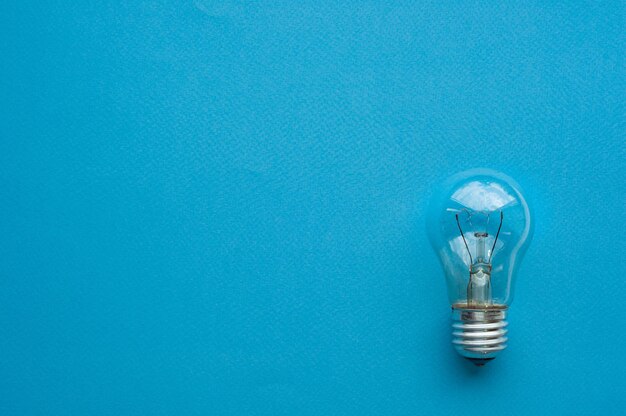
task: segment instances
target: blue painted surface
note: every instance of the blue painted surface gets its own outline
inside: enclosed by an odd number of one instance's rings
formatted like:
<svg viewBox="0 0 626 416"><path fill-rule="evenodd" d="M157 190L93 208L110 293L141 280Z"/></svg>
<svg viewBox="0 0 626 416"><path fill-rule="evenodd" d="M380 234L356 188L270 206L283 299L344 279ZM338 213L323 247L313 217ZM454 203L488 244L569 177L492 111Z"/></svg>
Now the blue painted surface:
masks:
<svg viewBox="0 0 626 416"><path fill-rule="evenodd" d="M4 415L58 414L371 415L625 414L625 334L626 181L624 4L620 2L523 4L385 2L375 3L286 2L255 4L198 0L183 2L47 2L5 1L1 3L0 132L0 412ZM479 166L506 171L525 188L536 218L535 237L522 265L511 315L509 350L480 371L457 357L450 345L449 312L443 275L425 234L424 215L435 184L456 171Z"/></svg>

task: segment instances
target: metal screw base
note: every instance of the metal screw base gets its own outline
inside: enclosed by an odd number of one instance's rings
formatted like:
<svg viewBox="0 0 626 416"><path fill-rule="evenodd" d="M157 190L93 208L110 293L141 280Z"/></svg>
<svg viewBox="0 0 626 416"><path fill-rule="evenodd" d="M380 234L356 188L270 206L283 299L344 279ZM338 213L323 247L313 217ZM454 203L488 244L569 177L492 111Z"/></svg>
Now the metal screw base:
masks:
<svg viewBox="0 0 626 416"><path fill-rule="evenodd" d="M469 308L465 305L455 304L452 311L453 344L459 354L480 366L493 359L498 353L506 348L506 328L508 324L505 320L507 307L502 305L495 305L484 308Z"/></svg>

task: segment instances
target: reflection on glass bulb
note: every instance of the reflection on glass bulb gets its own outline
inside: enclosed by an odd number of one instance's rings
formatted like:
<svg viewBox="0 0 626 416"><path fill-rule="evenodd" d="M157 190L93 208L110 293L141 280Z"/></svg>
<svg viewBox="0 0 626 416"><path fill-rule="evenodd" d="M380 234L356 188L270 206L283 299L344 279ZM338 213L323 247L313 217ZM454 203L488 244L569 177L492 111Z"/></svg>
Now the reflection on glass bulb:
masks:
<svg viewBox="0 0 626 416"><path fill-rule="evenodd" d="M506 175L486 169L478 169L460 173L449 179L438 191L432 201L428 216L428 231L431 242L442 263L446 277L449 298L453 311L453 342L458 352L478 365L482 365L506 347L506 311L512 300L513 281L523 255L531 239L532 229L529 208L516 183Z"/></svg>

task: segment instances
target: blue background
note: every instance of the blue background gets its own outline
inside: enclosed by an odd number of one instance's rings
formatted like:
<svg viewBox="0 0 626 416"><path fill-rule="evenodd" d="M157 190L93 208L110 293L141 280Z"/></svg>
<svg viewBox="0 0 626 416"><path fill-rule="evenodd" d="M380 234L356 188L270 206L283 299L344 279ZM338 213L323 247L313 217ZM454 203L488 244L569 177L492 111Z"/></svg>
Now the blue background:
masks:
<svg viewBox="0 0 626 416"><path fill-rule="evenodd" d="M179 2L1 2L0 243L0 412L4 415L56 414L381 415L625 414L625 241L626 98L624 25L626 6L619 2L526 2L522 5L472 2L262 3L194 1ZM522 265L510 319L510 348L480 370L458 358L450 345L449 310L442 271L426 237L424 215L435 184L459 170L482 166L501 170L517 179L525 189L536 218L535 238Z"/></svg>

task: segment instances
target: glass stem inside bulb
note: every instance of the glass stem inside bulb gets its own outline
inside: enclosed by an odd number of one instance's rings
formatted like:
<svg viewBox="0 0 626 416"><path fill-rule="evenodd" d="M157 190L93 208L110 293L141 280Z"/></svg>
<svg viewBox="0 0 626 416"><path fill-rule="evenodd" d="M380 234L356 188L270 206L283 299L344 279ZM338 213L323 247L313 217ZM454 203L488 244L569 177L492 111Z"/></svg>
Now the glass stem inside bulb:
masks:
<svg viewBox="0 0 626 416"><path fill-rule="evenodd" d="M492 304L490 274L481 270L470 275L470 280L467 291L468 293L468 305L473 307L488 306Z"/></svg>
<svg viewBox="0 0 626 416"><path fill-rule="evenodd" d="M491 285L490 279L491 275L491 266L486 258L485 245L488 233L475 233L476 241L476 254L475 259L470 268L470 277L467 289L468 306L475 307L488 306L492 304Z"/></svg>

